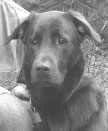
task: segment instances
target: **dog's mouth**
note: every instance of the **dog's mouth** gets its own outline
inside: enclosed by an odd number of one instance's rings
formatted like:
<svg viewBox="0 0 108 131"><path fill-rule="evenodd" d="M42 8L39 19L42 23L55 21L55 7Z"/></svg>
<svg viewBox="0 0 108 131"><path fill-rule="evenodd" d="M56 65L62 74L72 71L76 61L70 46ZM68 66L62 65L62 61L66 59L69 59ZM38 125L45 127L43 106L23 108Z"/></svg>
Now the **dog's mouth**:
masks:
<svg viewBox="0 0 108 131"><path fill-rule="evenodd" d="M34 86L32 87L40 87L40 88L44 87L48 88L46 87L57 87L59 85L57 84L47 80L39 80L37 81L33 81L30 83Z"/></svg>
<svg viewBox="0 0 108 131"><path fill-rule="evenodd" d="M58 80L57 77L53 77L55 76L52 77L51 75L40 75L36 76L38 75L34 76L32 74L31 80L31 84L36 87L53 87L59 85L57 84L61 84L56 81Z"/></svg>
<svg viewBox="0 0 108 131"><path fill-rule="evenodd" d="M38 87L50 87L52 84L50 82L46 81L40 81L42 80L38 81L37 81L32 84Z"/></svg>
<svg viewBox="0 0 108 131"><path fill-rule="evenodd" d="M31 83L39 86L44 86L42 85L49 86L50 85L51 77L49 74L45 73L31 73Z"/></svg>

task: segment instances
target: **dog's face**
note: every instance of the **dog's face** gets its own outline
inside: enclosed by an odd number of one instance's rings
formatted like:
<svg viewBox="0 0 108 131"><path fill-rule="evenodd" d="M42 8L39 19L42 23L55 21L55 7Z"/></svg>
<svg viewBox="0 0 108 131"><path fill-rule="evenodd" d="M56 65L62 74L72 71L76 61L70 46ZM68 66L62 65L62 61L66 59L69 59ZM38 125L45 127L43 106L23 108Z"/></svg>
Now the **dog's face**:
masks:
<svg viewBox="0 0 108 131"><path fill-rule="evenodd" d="M67 66L69 61L69 57L72 56L70 60L74 62L77 57L77 48L79 48L79 44L80 44L78 41L77 31L75 27L70 20L66 20L64 13L57 13L53 12L49 13L45 13L41 14L38 16L33 16L32 19L32 24L30 28L25 36L24 42L26 46L26 50L25 61L26 68L27 68L27 66L30 71L28 75L26 75L31 77L28 79L32 81L30 82L34 85L43 86L47 86L51 84L55 84L59 85L63 82L65 75L67 71Z"/></svg>
<svg viewBox="0 0 108 131"><path fill-rule="evenodd" d="M27 82L31 84L34 88L37 87L39 88L44 87L49 87L57 85L58 86L63 84L66 76L71 70L72 68L74 71L74 67L76 67L79 60L81 60L82 56L80 45L82 41L85 37L86 35L91 36L93 36L96 40L100 42L100 37L93 29L88 23L82 15L75 12L67 12L67 13L56 11L51 11L43 13L35 14L30 15L24 22L17 27L10 37L9 36L8 42L13 39L17 39L20 38L23 42L25 46L25 52L24 65L23 63L25 75ZM82 71L83 73L83 69L82 67ZM74 80L74 76L70 76L73 77Z"/></svg>

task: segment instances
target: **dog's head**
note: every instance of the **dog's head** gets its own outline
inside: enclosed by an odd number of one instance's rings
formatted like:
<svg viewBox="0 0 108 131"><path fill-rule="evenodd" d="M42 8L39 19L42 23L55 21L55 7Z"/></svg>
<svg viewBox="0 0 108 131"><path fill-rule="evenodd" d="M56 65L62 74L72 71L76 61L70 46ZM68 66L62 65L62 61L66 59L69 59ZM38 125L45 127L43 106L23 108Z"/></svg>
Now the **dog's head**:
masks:
<svg viewBox="0 0 108 131"><path fill-rule="evenodd" d="M10 36L7 43L13 39L21 39L25 46L25 50L24 48L25 54L24 61L23 65L25 77L27 82L27 85L31 86L30 89L32 92L34 94L38 92L39 89L43 89L46 94L48 95L48 91L45 91L47 89L51 90L49 93L53 98L54 88L51 87L56 87L58 93L59 91L58 90L63 90L65 95L67 91L67 96L69 96L69 93L76 87L80 80L83 73L84 67L84 62L82 52L80 48L81 43L86 36L88 36L93 37L96 41L101 42L101 38L100 37L95 31L81 14L73 11L65 12L54 11L50 11L48 12L33 14L31 14L25 21L18 26Z"/></svg>

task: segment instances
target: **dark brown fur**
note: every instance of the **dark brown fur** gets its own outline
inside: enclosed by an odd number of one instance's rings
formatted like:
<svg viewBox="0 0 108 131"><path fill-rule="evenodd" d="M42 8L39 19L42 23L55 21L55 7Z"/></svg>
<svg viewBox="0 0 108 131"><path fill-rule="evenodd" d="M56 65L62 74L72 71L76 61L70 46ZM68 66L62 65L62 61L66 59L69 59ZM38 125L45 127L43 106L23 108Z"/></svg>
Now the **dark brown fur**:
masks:
<svg viewBox="0 0 108 131"><path fill-rule="evenodd" d="M8 42L14 39L21 39L25 46L25 54L24 61L21 74L25 77L26 83L31 95L33 104L40 115L43 122L36 125L36 131L97 131L107 131L107 116L106 105L103 93L98 89L92 79L86 75L84 75L84 67L85 63L82 52L80 48L81 43L86 36L92 37L99 42L101 42L100 36L94 30L85 19L82 15L76 12L72 11L66 13L57 11L48 11L50 12L39 13L30 15L23 23L18 26L9 38Z"/></svg>

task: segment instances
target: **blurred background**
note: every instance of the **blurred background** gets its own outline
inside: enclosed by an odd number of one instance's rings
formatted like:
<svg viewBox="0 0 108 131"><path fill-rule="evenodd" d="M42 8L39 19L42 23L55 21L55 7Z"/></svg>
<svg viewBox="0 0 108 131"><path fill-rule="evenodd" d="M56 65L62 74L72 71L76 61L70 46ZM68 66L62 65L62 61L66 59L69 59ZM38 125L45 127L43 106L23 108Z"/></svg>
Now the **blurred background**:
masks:
<svg viewBox="0 0 108 131"><path fill-rule="evenodd" d="M105 90L105 94L108 94L108 0L14 0L15 2L30 12L32 11L41 12L50 10L54 10L67 11L70 9L72 9L81 12L87 19L97 32L101 35L102 41L100 44L93 40L89 38L86 39L82 44L82 49L84 52L84 54L86 62L86 67L85 72L86 72L93 76L97 83L98 87L103 89L104 92Z"/></svg>

